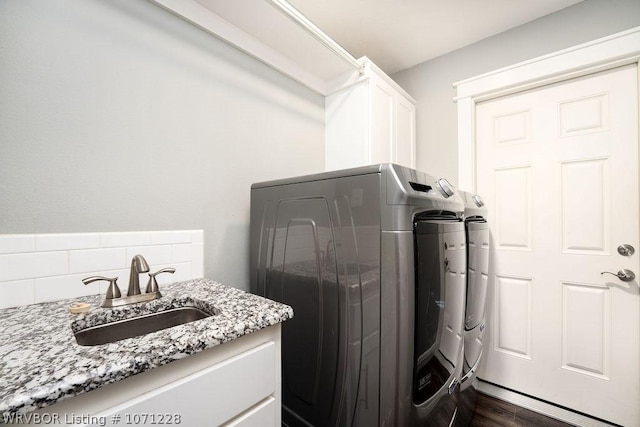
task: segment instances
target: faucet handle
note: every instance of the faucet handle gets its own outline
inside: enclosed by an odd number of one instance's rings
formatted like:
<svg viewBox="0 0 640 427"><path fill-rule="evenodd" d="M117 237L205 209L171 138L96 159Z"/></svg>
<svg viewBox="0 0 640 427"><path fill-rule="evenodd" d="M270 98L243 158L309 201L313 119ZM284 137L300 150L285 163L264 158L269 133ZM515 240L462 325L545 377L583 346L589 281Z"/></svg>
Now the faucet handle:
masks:
<svg viewBox="0 0 640 427"><path fill-rule="evenodd" d="M149 273L149 278L146 289L146 293L156 292L160 294L159 290L158 285L156 278L157 275L163 273L169 273L173 274L177 269L169 267L168 268L164 268L153 273Z"/></svg>
<svg viewBox="0 0 640 427"><path fill-rule="evenodd" d="M106 281L110 282L105 298L105 300L108 300L121 297L121 293L119 288L116 283L118 278L117 277L111 278L100 276L92 276L82 279L82 282L86 285L98 281Z"/></svg>

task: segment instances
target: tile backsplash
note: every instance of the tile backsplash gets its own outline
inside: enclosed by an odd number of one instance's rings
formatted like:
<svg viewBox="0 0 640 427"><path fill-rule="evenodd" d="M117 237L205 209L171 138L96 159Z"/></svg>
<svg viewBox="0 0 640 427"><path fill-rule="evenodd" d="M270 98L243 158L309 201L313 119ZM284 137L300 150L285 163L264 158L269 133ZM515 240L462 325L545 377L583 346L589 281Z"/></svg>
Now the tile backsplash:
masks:
<svg viewBox="0 0 640 427"><path fill-rule="evenodd" d="M165 267L175 267L175 274L162 274L157 276L159 284L204 277L204 230L174 230L170 231L44 234L0 234L0 308L6 308L106 292L107 282L85 285L80 281L85 277L96 275L111 277L117 276L120 289L124 294L128 285L131 258L137 254L142 254L148 262L152 272ZM145 275L140 275L141 288L147 283Z"/></svg>

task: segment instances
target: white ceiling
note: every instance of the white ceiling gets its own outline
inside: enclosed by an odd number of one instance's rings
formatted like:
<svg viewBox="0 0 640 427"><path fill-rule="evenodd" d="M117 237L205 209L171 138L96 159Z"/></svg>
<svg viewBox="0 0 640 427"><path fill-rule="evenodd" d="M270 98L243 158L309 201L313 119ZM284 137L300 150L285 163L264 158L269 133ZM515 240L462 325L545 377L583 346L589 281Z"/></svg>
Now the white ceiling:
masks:
<svg viewBox="0 0 640 427"><path fill-rule="evenodd" d="M389 75L435 57L465 46L580 2L581 0L289 0L289 2L355 57L367 56ZM349 69L344 62L336 57L265 0L194 0L200 4L298 64L305 69L310 70L320 78L328 80Z"/></svg>
<svg viewBox="0 0 640 427"><path fill-rule="evenodd" d="M320 0L289 0L293 5L340 44L355 57L367 56L388 74L392 74L443 54L465 46L580 2L581 0Z"/></svg>

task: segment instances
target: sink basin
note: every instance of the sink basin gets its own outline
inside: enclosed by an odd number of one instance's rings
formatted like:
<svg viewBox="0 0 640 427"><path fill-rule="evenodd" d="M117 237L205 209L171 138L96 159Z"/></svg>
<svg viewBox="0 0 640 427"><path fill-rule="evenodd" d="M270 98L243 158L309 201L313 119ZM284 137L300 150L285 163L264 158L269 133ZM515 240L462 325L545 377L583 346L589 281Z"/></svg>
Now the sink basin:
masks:
<svg viewBox="0 0 640 427"><path fill-rule="evenodd" d="M202 319L212 315L195 307L181 307L136 317L99 325L80 330L74 334L79 345L88 346L100 345L150 333Z"/></svg>

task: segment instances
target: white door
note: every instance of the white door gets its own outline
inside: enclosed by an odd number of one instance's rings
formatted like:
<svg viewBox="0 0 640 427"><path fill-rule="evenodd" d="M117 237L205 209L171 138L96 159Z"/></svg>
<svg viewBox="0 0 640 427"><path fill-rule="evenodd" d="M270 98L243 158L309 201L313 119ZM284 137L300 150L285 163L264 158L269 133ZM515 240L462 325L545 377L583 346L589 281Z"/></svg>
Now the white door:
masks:
<svg viewBox="0 0 640 427"><path fill-rule="evenodd" d="M636 64L480 103L476 108L477 190L487 202L491 231L490 302L485 364L478 376L482 379L589 415L625 426L640 426L640 302L638 279L628 282L600 272L627 269L639 274L638 145L638 77ZM633 256L622 256L617 249L620 244L630 244L637 250Z"/></svg>

